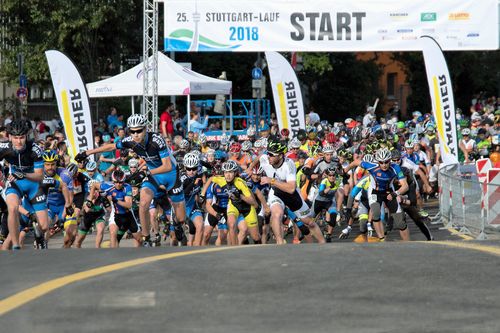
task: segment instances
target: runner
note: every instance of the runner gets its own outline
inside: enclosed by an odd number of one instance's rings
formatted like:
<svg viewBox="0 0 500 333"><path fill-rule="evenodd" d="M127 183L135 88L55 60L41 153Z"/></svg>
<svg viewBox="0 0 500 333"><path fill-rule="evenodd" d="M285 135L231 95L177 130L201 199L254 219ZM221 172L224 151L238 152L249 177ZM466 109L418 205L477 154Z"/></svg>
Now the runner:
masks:
<svg viewBox="0 0 500 333"><path fill-rule="evenodd" d="M142 228L143 246L151 246L149 207L153 199L165 194L165 190L173 204L176 219L179 224L184 225L186 217L185 210L184 195L176 162L169 150L163 138L159 134L146 131L147 119L142 115L137 114L130 117L127 122L130 134L117 144L109 143L97 148L79 153L74 159L85 159L88 155L117 149L130 148L141 158L147 163L141 168L146 171L147 177L141 186L139 214Z"/></svg>
<svg viewBox="0 0 500 333"><path fill-rule="evenodd" d="M19 208L22 198L26 197L33 206L42 234L46 232L48 228L48 218L46 196L38 195L40 184L44 177L43 172L43 165L42 152L41 148L32 141L27 139L27 135L29 131L26 121L19 119L15 119L9 124L7 130L9 134L9 142L4 142L0 143L0 161L5 159L9 164L10 168L5 191L5 199L8 209L8 228L12 243L12 249L20 249L19 236Z"/></svg>

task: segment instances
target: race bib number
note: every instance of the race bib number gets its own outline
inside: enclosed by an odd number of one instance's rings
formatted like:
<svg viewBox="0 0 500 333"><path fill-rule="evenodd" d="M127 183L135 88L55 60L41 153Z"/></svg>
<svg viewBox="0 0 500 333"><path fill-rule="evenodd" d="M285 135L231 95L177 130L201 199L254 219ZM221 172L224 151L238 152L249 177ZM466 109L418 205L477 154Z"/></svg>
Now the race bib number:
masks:
<svg viewBox="0 0 500 333"><path fill-rule="evenodd" d="M372 194L370 195L369 196L369 203L370 205L378 201L376 200L378 199L376 194Z"/></svg>

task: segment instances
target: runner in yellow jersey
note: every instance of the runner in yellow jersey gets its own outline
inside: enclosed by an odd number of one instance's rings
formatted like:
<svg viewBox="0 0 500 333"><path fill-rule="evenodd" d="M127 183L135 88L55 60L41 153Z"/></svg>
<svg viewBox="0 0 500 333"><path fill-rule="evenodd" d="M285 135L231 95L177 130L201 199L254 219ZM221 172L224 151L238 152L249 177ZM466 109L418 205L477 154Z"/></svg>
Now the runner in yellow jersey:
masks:
<svg viewBox="0 0 500 333"><path fill-rule="evenodd" d="M261 244L261 239L258 228L258 221L257 214L255 209L258 205L250 190L243 179L237 176L239 168L238 164L234 160L229 160L222 165L222 170L225 176L216 176L209 178L203 189L202 194L204 194L209 185L213 182L218 185L229 194L229 201L227 209L228 239L229 245L242 245L242 239L238 240L236 227L240 214L243 218L249 233L255 244Z"/></svg>

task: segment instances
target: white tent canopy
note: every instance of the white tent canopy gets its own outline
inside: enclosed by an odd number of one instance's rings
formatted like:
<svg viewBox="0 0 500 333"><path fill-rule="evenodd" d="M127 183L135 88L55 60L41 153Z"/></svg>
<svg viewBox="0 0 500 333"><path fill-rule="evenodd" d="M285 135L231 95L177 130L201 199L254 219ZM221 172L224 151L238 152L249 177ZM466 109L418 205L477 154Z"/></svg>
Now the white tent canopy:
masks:
<svg viewBox="0 0 500 333"><path fill-rule="evenodd" d="M232 82L213 78L197 73L180 65L162 53L158 51L158 96L165 96L192 95L210 95L214 94L231 95ZM143 95L143 63L142 63L130 69L113 77L103 80L87 84L88 93L90 98L118 97L123 96L138 96Z"/></svg>
<svg viewBox="0 0 500 333"><path fill-rule="evenodd" d="M187 99L188 129L190 122L189 112L190 110L190 95L232 95L232 82L213 78L200 74L180 65L162 53L158 51L158 96L173 96L186 95ZM132 113L135 113L133 100L133 96L139 96L143 95L143 62L130 69L113 77L92 83L86 85L88 92L89 98L95 98L118 97L131 96ZM230 99L230 115L232 118L232 96Z"/></svg>

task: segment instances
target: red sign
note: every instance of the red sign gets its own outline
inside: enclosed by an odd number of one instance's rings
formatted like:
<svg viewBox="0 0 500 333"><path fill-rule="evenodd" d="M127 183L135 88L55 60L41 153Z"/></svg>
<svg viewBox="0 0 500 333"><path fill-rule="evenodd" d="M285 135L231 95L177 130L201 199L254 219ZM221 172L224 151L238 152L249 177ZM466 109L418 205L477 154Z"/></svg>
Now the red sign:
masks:
<svg viewBox="0 0 500 333"><path fill-rule="evenodd" d="M27 88L23 87L19 87L17 90L16 95L19 100L23 101L27 98L28 94L28 92Z"/></svg>

